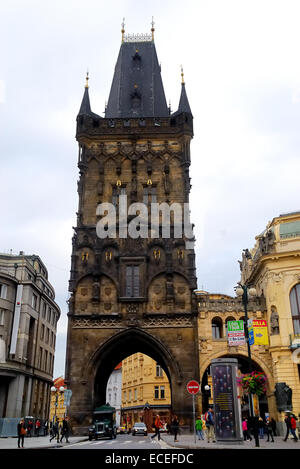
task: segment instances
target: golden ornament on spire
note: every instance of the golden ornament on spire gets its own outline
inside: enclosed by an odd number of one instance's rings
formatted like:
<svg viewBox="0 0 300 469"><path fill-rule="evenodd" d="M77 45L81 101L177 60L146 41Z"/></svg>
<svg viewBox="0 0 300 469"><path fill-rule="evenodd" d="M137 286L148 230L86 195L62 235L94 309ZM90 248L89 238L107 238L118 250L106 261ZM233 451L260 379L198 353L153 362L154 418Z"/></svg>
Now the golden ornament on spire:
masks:
<svg viewBox="0 0 300 469"><path fill-rule="evenodd" d="M184 74L182 64L181 67L181 83L184 84L185 84L184 78Z"/></svg>
<svg viewBox="0 0 300 469"><path fill-rule="evenodd" d="M152 18L151 27L152 25L151 31L152 37L152 41L154 41L154 30L155 32L154 26L155 22L154 24L153 16Z"/></svg>
<svg viewBox="0 0 300 469"><path fill-rule="evenodd" d="M125 18L123 18L123 21L121 25L122 27L121 31L122 35L122 43L124 42L125 26Z"/></svg>
<svg viewBox="0 0 300 469"><path fill-rule="evenodd" d="M89 78L89 73L87 70L86 75L86 81L85 88L89 88L88 82Z"/></svg>

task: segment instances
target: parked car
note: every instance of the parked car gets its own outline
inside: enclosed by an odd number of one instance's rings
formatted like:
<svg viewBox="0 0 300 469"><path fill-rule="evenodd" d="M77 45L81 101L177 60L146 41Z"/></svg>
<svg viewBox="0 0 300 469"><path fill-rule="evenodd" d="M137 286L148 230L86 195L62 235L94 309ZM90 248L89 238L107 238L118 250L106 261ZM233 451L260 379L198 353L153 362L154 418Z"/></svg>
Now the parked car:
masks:
<svg viewBox="0 0 300 469"><path fill-rule="evenodd" d="M132 434L133 436L137 434L142 434L146 436L147 436L147 428L145 424L146 423L140 422L136 423L135 423L132 429Z"/></svg>

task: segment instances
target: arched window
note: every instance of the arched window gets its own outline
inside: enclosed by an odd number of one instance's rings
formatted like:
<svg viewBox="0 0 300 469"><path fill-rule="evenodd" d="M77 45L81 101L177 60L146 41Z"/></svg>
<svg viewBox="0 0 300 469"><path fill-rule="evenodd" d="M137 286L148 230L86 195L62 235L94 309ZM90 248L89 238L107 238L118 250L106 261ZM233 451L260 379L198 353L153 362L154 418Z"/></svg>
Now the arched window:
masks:
<svg viewBox="0 0 300 469"><path fill-rule="evenodd" d="M294 333L296 335L300 335L300 283L293 287L290 293L290 300L292 319L293 323Z"/></svg>
<svg viewBox="0 0 300 469"><path fill-rule="evenodd" d="M215 339L219 339L223 337L223 323L221 318L216 317L212 319L212 338Z"/></svg>
<svg viewBox="0 0 300 469"><path fill-rule="evenodd" d="M228 329L228 323L229 321L233 321L237 320L233 317L227 317L225 321L225 327L226 335L227 337Z"/></svg>

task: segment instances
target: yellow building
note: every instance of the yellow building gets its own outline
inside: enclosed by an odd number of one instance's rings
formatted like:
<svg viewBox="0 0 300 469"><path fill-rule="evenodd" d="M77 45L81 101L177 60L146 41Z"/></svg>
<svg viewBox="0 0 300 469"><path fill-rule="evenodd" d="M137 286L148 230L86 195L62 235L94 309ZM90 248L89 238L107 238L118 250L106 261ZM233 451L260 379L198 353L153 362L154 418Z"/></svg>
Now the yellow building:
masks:
<svg viewBox="0 0 300 469"><path fill-rule="evenodd" d="M126 358L122 363L122 422L127 425L127 428L131 428L135 422L144 421L148 424L150 419L150 427L152 424L152 419L158 413L163 421L167 422L170 418L171 398L171 392L168 378L161 366L148 356L141 353L136 353ZM145 417L145 407L148 414L147 420Z"/></svg>
<svg viewBox="0 0 300 469"><path fill-rule="evenodd" d="M298 415L300 411L300 286L300 211L275 217L267 226L263 233L256 237L256 243L253 249L244 253L241 265L242 277L242 282L255 287L258 295L264 295L266 303L269 343L268 351L271 359L271 370L275 383L284 383L292 389L292 396L293 412Z"/></svg>
<svg viewBox="0 0 300 469"><path fill-rule="evenodd" d="M268 344L250 346L253 370L263 372L267 379L267 392L259 400L259 409L261 416L268 412L278 423L283 421L286 410L290 409L298 416L300 412L300 212L277 216L267 226L263 233L256 237L256 244L252 250L244 249L240 263L241 275L241 284L254 288L255 296L248 296L248 319L266 320ZM233 357L238 359L240 373L248 373L248 351L246 345L230 346L227 339L227 321L244 319L245 315L242 298L219 294L210 294L204 291L196 292L198 305L199 355L200 367L201 393L199 397L199 409L203 411L212 400L212 385L210 373L211 360L216 358ZM242 404L242 410L245 414L249 409L248 404L245 400ZM292 402L289 401L292 393Z"/></svg>
<svg viewBox="0 0 300 469"><path fill-rule="evenodd" d="M53 385L51 389L50 412L49 417L49 422L57 421L60 422L62 421L66 414L66 408L64 404L64 390L66 389L63 377L59 377L54 380ZM55 387L55 392L54 390Z"/></svg>

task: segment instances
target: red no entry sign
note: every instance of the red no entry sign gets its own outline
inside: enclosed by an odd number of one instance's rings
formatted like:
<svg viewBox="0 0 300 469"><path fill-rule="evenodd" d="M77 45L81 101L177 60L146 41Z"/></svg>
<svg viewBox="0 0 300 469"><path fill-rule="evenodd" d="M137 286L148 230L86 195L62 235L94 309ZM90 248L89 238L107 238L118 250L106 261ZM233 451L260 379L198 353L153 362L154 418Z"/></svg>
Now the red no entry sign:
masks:
<svg viewBox="0 0 300 469"><path fill-rule="evenodd" d="M199 382L192 380L187 383L187 391L191 394L197 394L199 392L200 388Z"/></svg>

